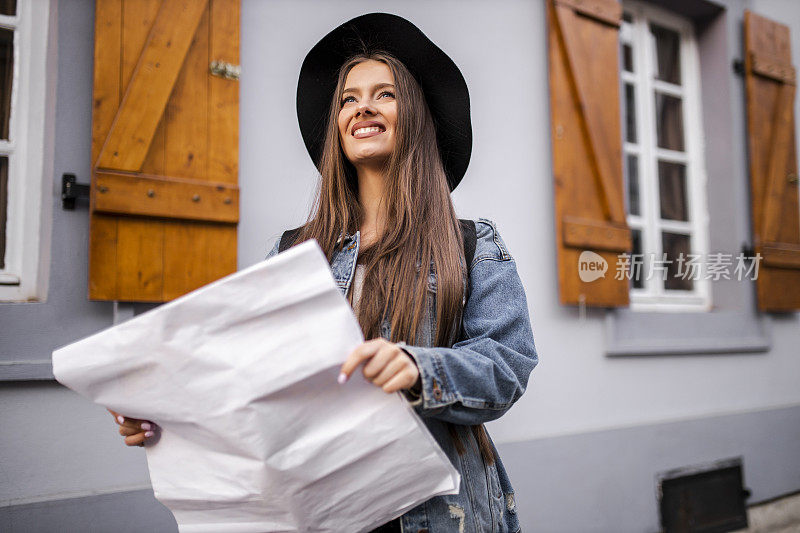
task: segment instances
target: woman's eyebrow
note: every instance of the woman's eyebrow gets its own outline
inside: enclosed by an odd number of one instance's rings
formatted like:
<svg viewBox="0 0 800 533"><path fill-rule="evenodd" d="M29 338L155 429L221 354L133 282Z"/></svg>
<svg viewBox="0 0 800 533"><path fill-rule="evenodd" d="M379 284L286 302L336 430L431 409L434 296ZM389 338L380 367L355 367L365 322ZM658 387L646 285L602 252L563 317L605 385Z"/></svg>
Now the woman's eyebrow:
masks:
<svg viewBox="0 0 800 533"><path fill-rule="evenodd" d="M393 83L389 83L383 82L385 83L380 83L375 85L372 89L373 92L382 88L389 87L394 87ZM343 90L343 94L349 92L359 92L358 89L354 88L347 88Z"/></svg>

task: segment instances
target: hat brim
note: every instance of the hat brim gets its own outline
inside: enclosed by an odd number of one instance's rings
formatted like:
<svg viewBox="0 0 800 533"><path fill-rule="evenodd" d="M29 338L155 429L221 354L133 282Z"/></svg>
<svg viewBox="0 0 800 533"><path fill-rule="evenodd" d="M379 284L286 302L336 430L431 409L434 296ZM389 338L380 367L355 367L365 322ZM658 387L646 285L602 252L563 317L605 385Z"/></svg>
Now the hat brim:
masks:
<svg viewBox="0 0 800 533"><path fill-rule="evenodd" d="M337 27L320 40L308 53L301 67L298 83L296 100L298 121L305 145L314 163L319 164L324 142L326 122L336 85L338 71L347 59L357 54L373 51L386 51L404 63L421 87L434 120L438 145L451 192L463 178L470 160L472 143L469 94L466 82L458 67L446 54L409 21L399 16L385 13L372 13L357 17Z"/></svg>

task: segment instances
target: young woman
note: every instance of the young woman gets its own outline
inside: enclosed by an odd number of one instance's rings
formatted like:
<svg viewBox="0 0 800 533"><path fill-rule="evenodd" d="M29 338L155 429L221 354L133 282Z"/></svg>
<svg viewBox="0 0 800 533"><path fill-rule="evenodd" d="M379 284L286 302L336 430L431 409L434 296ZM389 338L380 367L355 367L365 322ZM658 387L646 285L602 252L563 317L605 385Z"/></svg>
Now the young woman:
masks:
<svg viewBox="0 0 800 533"><path fill-rule="evenodd" d="M376 13L358 17L333 30L310 51L302 67L298 87L297 108L303 139L321 174L315 206L305 226L285 233L270 253L314 237L319 243L368 340L347 357L338 379L343 386L359 367L365 378L388 393L403 392L461 475L460 493L432 498L375 531L460 532L519 531L512 486L483 423L498 418L522 395L537 358L524 291L513 260L491 221L458 222L449 194L466 172L471 146L468 91L457 65L411 23L394 15ZM157 433L152 422L123 418L115 413L127 445L140 445Z"/></svg>

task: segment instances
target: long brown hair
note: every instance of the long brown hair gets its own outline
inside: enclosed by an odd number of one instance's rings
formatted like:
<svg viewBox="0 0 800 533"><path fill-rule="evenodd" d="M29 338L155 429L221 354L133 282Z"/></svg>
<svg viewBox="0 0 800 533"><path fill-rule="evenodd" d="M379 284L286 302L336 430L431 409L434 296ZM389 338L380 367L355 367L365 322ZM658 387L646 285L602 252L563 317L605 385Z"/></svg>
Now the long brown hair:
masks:
<svg viewBox="0 0 800 533"><path fill-rule="evenodd" d="M316 238L329 260L338 247L337 242L343 233L354 233L360 226L363 214L358 199L358 185L355 170L342 151L337 123L346 76L355 65L370 59L386 63L394 76L398 116L394 150L387 163L386 172L387 177L383 200L386 212L386 230L364 258L365 273L363 291L371 296L362 301L358 318L366 339L380 336L380 325L385 318L390 318L392 341L413 344L427 307L428 273L431 268L436 274L436 331L432 333L436 346L450 345L457 331L462 303L465 274L460 228L450 197L445 173L437 147L435 127L421 89L405 66L397 59L385 53L371 53L350 58L341 68L327 123L326 136L320 166L321 179L315 204L307 224L300 233L299 239Z"/></svg>
<svg viewBox="0 0 800 533"><path fill-rule="evenodd" d="M362 294L370 295L361 299L357 318L366 339L379 337L381 323L388 318L391 328L390 340L414 345L428 306L428 277L431 270L436 274L435 314L431 336L434 346L451 346L460 332L460 323L467 272L464 257L461 230L452 202L445 172L437 144L435 125L421 88L403 63L388 53L375 51L353 56L341 67L326 123L325 142L319 165L321 177L313 208L306 224L299 233L297 243L314 237L330 260L342 244L342 235L356 233L364 216L358 200L358 183L355 168L347 159L341 147L337 122L346 77L354 66L366 60L380 61L388 66L394 78L397 113L395 147L386 165L386 184L381 204L385 207L385 230L376 243L359 255L365 268ZM484 458L493 461L491 446L482 426L474 426ZM464 453L464 448L453 426L448 425L459 453Z"/></svg>

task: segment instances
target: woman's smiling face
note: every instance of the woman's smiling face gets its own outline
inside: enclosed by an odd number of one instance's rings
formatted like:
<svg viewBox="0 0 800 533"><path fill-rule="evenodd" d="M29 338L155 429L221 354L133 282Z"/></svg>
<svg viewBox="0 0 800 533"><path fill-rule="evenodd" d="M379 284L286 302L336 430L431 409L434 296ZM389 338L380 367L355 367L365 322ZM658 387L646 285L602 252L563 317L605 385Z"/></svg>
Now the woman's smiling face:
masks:
<svg viewBox="0 0 800 533"><path fill-rule="evenodd" d="M366 60L354 66L347 74L338 117L338 125L340 141L345 156L356 167L366 165L385 164L394 150L397 115L394 80L391 70L385 63L374 60Z"/></svg>

